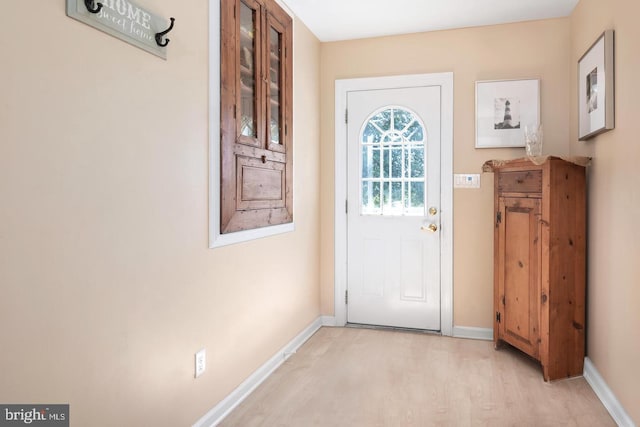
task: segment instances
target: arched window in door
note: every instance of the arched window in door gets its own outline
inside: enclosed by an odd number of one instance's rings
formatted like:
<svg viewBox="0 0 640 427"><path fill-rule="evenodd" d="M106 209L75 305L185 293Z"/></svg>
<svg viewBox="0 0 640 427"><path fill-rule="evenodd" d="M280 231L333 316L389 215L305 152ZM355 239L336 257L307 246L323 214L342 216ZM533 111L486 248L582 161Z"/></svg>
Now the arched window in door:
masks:
<svg viewBox="0 0 640 427"><path fill-rule="evenodd" d="M364 123L360 133L361 163L361 215L424 216L425 196L425 153L426 133L424 125L418 116L407 108L396 106L386 106L372 113Z"/></svg>

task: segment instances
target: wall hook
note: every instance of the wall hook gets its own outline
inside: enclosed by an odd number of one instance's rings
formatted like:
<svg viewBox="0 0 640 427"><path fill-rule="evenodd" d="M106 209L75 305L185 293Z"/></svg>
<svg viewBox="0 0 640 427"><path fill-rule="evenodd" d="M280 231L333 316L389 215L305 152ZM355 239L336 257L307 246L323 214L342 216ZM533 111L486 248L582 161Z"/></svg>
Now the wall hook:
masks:
<svg viewBox="0 0 640 427"><path fill-rule="evenodd" d="M167 45L170 41L171 40L167 38L163 42L162 37L163 36L170 32L173 28L175 19L172 16L170 19L170 27L165 30L161 32L155 34L155 39L157 44L162 47L167 46Z"/></svg>
<svg viewBox="0 0 640 427"><path fill-rule="evenodd" d="M94 0L84 0L85 5L87 9L90 13L96 14L99 13L103 6L103 4L98 2L96 6Z"/></svg>

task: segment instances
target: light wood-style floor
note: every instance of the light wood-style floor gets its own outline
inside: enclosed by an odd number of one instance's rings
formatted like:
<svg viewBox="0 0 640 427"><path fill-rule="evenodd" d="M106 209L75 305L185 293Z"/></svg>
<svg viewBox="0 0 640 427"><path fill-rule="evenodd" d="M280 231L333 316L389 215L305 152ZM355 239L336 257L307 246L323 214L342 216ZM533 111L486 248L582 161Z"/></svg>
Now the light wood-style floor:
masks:
<svg viewBox="0 0 640 427"><path fill-rule="evenodd" d="M543 381L540 366L526 356L510 348L494 349L492 342L451 338L412 332L346 328L322 328L222 422L221 426L369 427L436 426L613 426L616 425L583 377L547 383Z"/></svg>

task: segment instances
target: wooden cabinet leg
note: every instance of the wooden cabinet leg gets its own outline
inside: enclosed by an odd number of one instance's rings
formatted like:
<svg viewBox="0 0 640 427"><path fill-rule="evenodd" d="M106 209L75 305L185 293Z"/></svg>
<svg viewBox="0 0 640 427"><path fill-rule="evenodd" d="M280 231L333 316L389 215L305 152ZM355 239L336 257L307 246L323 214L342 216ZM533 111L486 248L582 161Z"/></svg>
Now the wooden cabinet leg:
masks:
<svg viewBox="0 0 640 427"><path fill-rule="evenodd" d="M549 374L549 370L547 366L543 365L542 364L543 377L545 382L549 382L550 378Z"/></svg>

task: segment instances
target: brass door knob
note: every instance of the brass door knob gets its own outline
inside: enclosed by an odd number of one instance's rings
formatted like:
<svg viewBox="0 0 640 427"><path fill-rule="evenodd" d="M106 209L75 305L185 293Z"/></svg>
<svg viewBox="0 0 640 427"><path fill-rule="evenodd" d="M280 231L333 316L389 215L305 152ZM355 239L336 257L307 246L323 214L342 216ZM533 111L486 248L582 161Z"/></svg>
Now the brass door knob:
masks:
<svg viewBox="0 0 640 427"><path fill-rule="evenodd" d="M437 225L432 223L427 226L421 226L421 230L424 231L435 232L438 230L438 226Z"/></svg>
<svg viewBox="0 0 640 427"><path fill-rule="evenodd" d="M432 216L436 215L438 211L437 212L437 208L433 207L430 207L428 211L428 213Z"/></svg>

